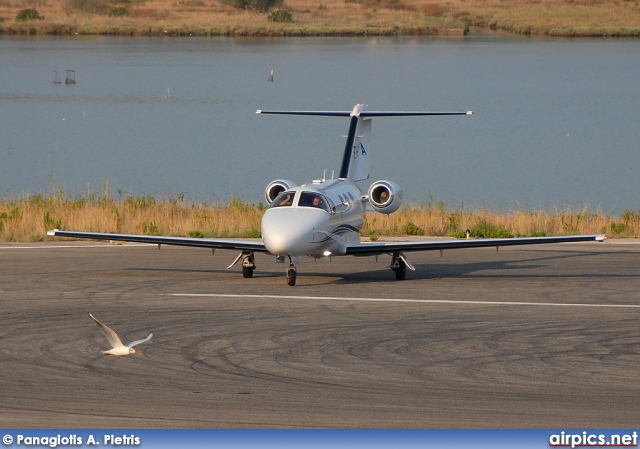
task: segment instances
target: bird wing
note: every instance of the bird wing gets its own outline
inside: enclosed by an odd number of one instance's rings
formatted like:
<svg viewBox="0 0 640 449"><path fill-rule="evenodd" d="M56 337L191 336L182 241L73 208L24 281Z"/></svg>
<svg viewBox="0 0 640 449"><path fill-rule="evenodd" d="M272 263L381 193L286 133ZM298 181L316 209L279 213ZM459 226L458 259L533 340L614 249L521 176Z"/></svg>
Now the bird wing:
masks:
<svg viewBox="0 0 640 449"><path fill-rule="evenodd" d="M153 336L153 333L151 333L146 337L132 342L126 345L126 347L130 348L141 343L143 343L150 340Z"/></svg>
<svg viewBox="0 0 640 449"><path fill-rule="evenodd" d="M101 330L113 348L124 347L123 343L117 334L110 328L102 323L98 320L89 312L89 315L95 322Z"/></svg>

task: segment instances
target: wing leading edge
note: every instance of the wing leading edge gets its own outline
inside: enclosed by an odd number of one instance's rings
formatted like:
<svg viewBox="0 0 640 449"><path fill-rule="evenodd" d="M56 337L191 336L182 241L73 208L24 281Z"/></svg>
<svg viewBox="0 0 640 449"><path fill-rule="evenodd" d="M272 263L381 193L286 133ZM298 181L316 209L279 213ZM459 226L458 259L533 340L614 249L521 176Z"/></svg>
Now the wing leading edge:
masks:
<svg viewBox="0 0 640 449"><path fill-rule="evenodd" d="M541 244L595 241L604 241L607 236L603 234L587 235L546 237L510 238L437 240L410 242L381 242L363 243L348 245L346 249L346 255L362 256L390 253L401 251L406 252L454 249ZM55 229L46 233L51 236L99 240L107 240L140 243L173 245L206 248L248 251L269 253L264 244L256 241L239 239L215 239L125 234L64 231Z"/></svg>
<svg viewBox="0 0 640 449"><path fill-rule="evenodd" d="M63 231L55 229L47 232L49 236L67 237L84 239L107 240L141 243L174 245L205 248L237 250L257 252L268 252L263 243L255 241L238 239L218 239L198 238L142 235L81 232Z"/></svg>
<svg viewBox="0 0 640 449"><path fill-rule="evenodd" d="M362 256L373 255L397 252L404 252L438 250L489 247L541 244L574 242L595 241L604 241L607 237L603 234L597 235L588 235L545 237L511 238L442 240L410 242L385 242L363 243L349 245L346 249L346 255Z"/></svg>

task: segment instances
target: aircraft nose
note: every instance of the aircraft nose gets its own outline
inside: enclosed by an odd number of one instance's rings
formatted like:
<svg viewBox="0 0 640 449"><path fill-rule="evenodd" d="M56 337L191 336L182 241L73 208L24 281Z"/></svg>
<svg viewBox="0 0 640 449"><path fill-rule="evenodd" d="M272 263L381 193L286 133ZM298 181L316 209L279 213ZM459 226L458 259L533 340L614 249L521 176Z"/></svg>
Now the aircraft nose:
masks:
<svg viewBox="0 0 640 449"><path fill-rule="evenodd" d="M314 233L324 225L329 220L329 216L324 210L308 208L274 208L266 211L262 220L262 239L268 251L275 255L306 255L318 248L319 242L314 242Z"/></svg>

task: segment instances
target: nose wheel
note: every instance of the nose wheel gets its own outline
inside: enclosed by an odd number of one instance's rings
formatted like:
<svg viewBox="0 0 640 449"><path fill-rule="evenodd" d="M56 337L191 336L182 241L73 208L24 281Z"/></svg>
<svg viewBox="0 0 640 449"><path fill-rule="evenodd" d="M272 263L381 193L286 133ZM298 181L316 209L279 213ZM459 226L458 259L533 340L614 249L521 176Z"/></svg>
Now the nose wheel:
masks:
<svg viewBox="0 0 640 449"><path fill-rule="evenodd" d="M295 286L296 282L297 272L295 266L291 265L290 265L287 271L287 284L290 286Z"/></svg>
<svg viewBox="0 0 640 449"><path fill-rule="evenodd" d="M287 284L290 286L295 286L297 273L295 269L296 268L289 268L287 272Z"/></svg>
<svg viewBox="0 0 640 449"><path fill-rule="evenodd" d="M289 266L287 270L287 284L290 286L295 286L296 283L297 271L290 256L289 257L289 262L290 262Z"/></svg>

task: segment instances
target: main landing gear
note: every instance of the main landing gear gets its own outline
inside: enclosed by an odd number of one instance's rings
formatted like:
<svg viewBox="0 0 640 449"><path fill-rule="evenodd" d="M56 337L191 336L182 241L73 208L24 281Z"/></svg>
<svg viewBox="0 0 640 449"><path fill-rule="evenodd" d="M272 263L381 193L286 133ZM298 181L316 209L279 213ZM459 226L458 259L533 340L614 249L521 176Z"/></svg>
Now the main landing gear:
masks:
<svg viewBox="0 0 640 449"><path fill-rule="evenodd" d="M246 252L248 253L243 253L243 258L242 269L244 278L253 278L253 272L256 268L254 256L254 253L250 252Z"/></svg>
<svg viewBox="0 0 640 449"><path fill-rule="evenodd" d="M406 271L408 267L411 271L415 271L415 267L407 260L403 253L398 252L392 254L392 260L390 266L391 270L394 271L397 280L406 280Z"/></svg>
<svg viewBox="0 0 640 449"><path fill-rule="evenodd" d="M242 253L238 255L238 257L234 260L232 264L227 267L228 270L235 265L242 258L242 272L244 278L253 278L253 271L256 269L254 253L250 251L242 251Z"/></svg>

